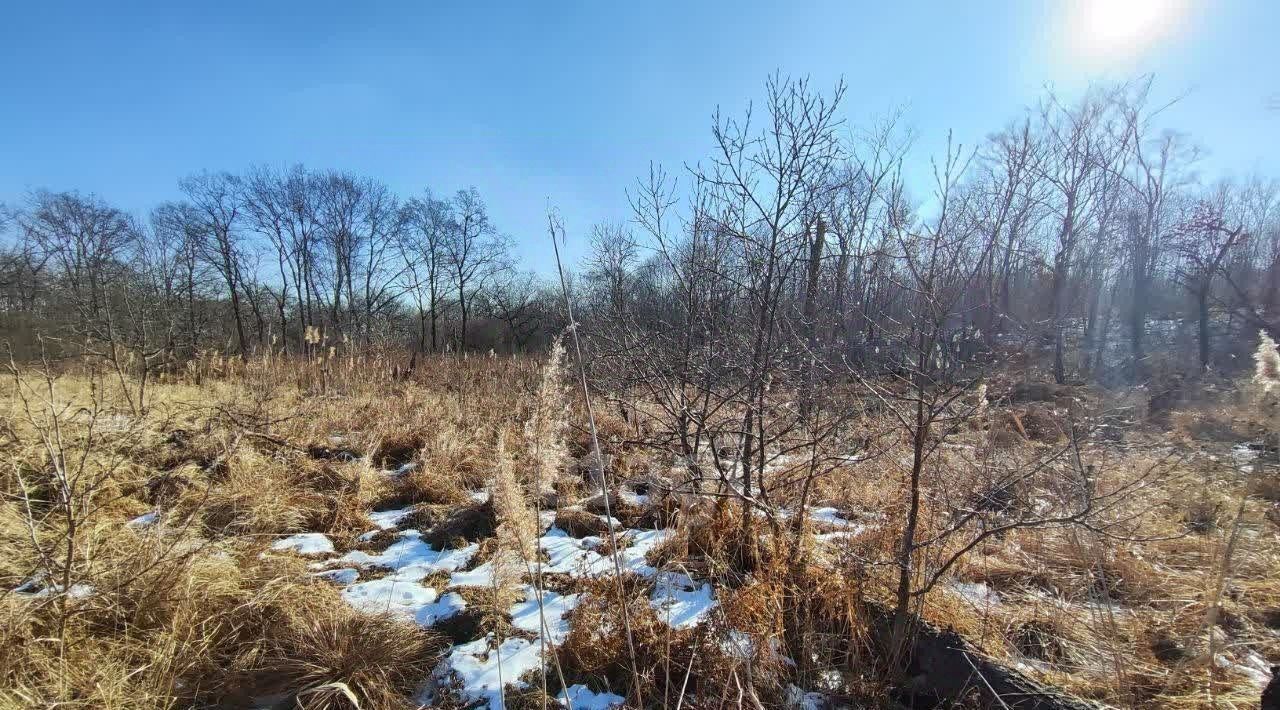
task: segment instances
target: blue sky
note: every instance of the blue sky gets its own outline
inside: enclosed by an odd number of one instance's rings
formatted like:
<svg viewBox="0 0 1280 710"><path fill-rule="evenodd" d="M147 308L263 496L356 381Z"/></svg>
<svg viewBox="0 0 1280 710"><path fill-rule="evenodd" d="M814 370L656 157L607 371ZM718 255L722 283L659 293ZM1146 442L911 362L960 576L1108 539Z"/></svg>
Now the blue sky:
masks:
<svg viewBox="0 0 1280 710"><path fill-rule="evenodd" d="M553 3L310 2L76 3L12 0L0 13L0 201L17 203L30 188L79 189L138 213L177 195L177 178L200 169L240 171L255 163L346 169L382 178L403 196L426 187L447 192L474 184L486 198L496 224L514 238L527 267L549 269L544 214L549 199L564 215L575 255L591 222L628 218L624 190L656 160L674 170L709 153L711 115L717 106L735 114L760 95L771 71L810 76L820 87L844 77L849 87L843 115L857 123L903 105L916 132L918 163L943 146L947 129L968 145L1014 118L1050 84L1070 95L1095 78L1123 78L1154 71L1160 96L1186 95L1167 118L1209 148L1204 173L1280 173L1280 3L1273 0L1162 0L768 3L751 0L733 2ZM1176 24L1099 50L1083 37L1134 17L1123 8L1134 1Z"/></svg>

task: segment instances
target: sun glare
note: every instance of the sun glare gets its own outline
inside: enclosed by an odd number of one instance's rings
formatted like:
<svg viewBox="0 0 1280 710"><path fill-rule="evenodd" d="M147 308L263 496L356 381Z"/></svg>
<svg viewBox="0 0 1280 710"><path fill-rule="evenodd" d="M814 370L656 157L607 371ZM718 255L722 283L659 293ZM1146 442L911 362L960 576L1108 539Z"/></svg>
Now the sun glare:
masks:
<svg viewBox="0 0 1280 710"><path fill-rule="evenodd" d="M1072 19L1071 40L1078 58L1087 62L1108 64L1135 58L1170 38L1177 30L1185 18L1188 0L1080 0L1069 4L1075 15Z"/></svg>

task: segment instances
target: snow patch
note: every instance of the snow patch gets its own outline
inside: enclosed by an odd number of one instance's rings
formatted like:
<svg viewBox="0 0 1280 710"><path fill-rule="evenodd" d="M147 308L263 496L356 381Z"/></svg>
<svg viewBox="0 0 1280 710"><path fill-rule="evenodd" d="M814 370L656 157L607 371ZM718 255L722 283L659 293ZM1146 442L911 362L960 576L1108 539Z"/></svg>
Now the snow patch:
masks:
<svg viewBox="0 0 1280 710"><path fill-rule="evenodd" d="M359 566L377 566L393 569L398 580L416 581L436 572L453 572L465 566L478 550L478 545L474 543L463 548L452 550L436 550L421 540L421 532L412 529L401 532L401 538L380 553L373 554L362 551L352 551L337 560Z"/></svg>
<svg viewBox="0 0 1280 710"><path fill-rule="evenodd" d="M128 528L141 529L149 527L158 522L160 515L159 511L152 511L132 519L125 524Z"/></svg>
<svg viewBox="0 0 1280 710"><path fill-rule="evenodd" d="M437 594L434 589L420 585L416 582L404 581L389 577L350 585L341 591L342 598L359 611L372 614L381 613L389 613L409 619L415 619L424 608L437 600Z"/></svg>
<svg viewBox="0 0 1280 710"><path fill-rule="evenodd" d="M325 535L321 533L300 533L277 541L271 546L271 550L282 551L292 551L302 555L313 555L334 553L334 547L332 541Z"/></svg>
<svg viewBox="0 0 1280 710"><path fill-rule="evenodd" d="M573 708L577 710L606 710L623 704L626 700L621 696L607 692L595 693L586 686L581 684L576 684L561 692L557 698L560 705Z"/></svg>
<svg viewBox="0 0 1280 710"><path fill-rule="evenodd" d="M632 507L643 507L649 505L651 497L645 494L638 494L632 491L625 489L621 489L618 494L619 499L626 504Z"/></svg>
<svg viewBox="0 0 1280 710"><path fill-rule="evenodd" d="M830 706L826 698L822 693L814 692L807 692L793 684L789 684L785 693L784 706L788 710L824 710Z"/></svg>
<svg viewBox="0 0 1280 710"><path fill-rule="evenodd" d="M701 623L718 604L714 598L710 583L699 585L686 575L678 573L664 573L659 575L649 603L659 617L674 629L685 629L694 627Z"/></svg>
<svg viewBox="0 0 1280 710"><path fill-rule="evenodd" d="M570 626L566 616L579 605L580 594L562 595L550 590L544 590L542 597L542 615L545 619L548 633L546 639L547 643L560 645L569 634ZM538 636L542 636L542 630L536 591L532 586L525 585L526 601L515 604L509 611L513 625L517 628Z"/></svg>
<svg viewBox="0 0 1280 710"><path fill-rule="evenodd" d="M998 593L987 585L983 583L952 582L948 585L951 590L977 607L990 607L999 606L1002 602Z"/></svg>
<svg viewBox="0 0 1280 710"><path fill-rule="evenodd" d="M435 602L423 606L416 612L415 620L420 626L427 627L439 622L450 618L465 610L467 605L463 597L456 593L448 593Z"/></svg>
<svg viewBox="0 0 1280 710"><path fill-rule="evenodd" d="M359 571L354 568L340 568L338 569L328 570L312 573L312 576L318 577L342 586L350 585L356 582L359 578Z"/></svg>
<svg viewBox="0 0 1280 710"><path fill-rule="evenodd" d="M401 508L392 510L373 512L368 515L369 519L381 530L388 530L397 527L402 520L414 512L412 508Z"/></svg>
<svg viewBox="0 0 1280 710"><path fill-rule="evenodd" d="M492 587L494 582L493 576L494 572L492 561L481 564L472 570L455 572L450 576L448 587Z"/></svg>
<svg viewBox="0 0 1280 710"><path fill-rule="evenodd" d="M504 710L501 686L523 689L527 685L518 679L529 672L541 667L542 661L538 644L521 638L508 639L495 649L491 645L492 633L480 639L455 646L436 672L438 681L446 683L452 680L458 684L460 694L470 701L484 701L493 710ZM429 702L428 698L419 697L420 702Z"/></svg>

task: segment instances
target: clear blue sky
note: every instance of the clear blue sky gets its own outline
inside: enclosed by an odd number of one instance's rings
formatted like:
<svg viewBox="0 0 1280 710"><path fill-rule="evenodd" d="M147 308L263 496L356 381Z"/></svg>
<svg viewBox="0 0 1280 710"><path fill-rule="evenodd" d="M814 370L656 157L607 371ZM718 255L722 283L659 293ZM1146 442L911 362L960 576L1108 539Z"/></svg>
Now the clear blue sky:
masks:
<svg viewBox="0 0 1280 710"><path fill-rule="evenodd" d="M823 87L843 76L850 86L844 113L855 122L903 105L920 138L919 159L940 148L948 128L969 145L1016 116L1049 83L1073 93L1091 78L1123 78L1154 71L1160 96L1190 92L1168 118L1211 150L1205 172L1280 172L1280 2L1273 0L1097 0L1092 8L1055 0L940 2L672 2L614 3L256 2L74 3L10 0L0 12L0 201L16 203L33 188L80 189L139 213L176 194L177 178L200 169L240 171L255 163L349 169L384 179L403 196L427 186L443 192L474 184L486 198L498 227L514 236L527 266L544 271L550 264L544 228L547 199L560 207L577 247L591 222L628 217L623 190L655 160L675 169L708 154L710 117L716 106L739 113L773 70L810 76ZM1089 34L1107 34L1103 48L1080 45ZM1126 32L1156 22L1163 29Z"/></svg>

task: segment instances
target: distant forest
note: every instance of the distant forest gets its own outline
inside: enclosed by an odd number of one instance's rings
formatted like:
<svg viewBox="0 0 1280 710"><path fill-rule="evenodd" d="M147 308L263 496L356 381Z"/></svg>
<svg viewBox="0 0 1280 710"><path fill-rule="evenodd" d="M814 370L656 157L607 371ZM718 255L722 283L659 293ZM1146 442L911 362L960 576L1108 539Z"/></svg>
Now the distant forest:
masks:
<svg viewBox="0 0 1280 710"><path fill-rule="evenodd" d="M1093 88L1070 100L1050 93L972 146L952 140L945 155L917 156L905 117L895 112L865 126L843 120L844 85L818 91L805 80L774 77L754 109L734 116L715 114L706 158L675 173L654 166L625 192L634 217L568 236L591 244L583 262L565 265L563 284L592 353L662 367L735 368L762 362L761 349L801 363L807 378L835 363L895 368L902 358L976 358L1000 348L1049 352L1053 379L1139 382L1161 373L1231 372L1243 366L1260 330L1280 335L1280 195L1272 178L1214 179L1199 172L1200 145L1162 120L1165 107L1149 78ZM75 189L35 191L0 210L0 334L17 357L89 355L147 374L176 368L201 352L248 357L264 353L323 355L332 348L383 347L405 354L541 350L567 324L560 276L524 271L477 189L397 195L376 177L298 167L194 173L177 181L183 198L137 216ZM934 184L911 190L902 175L912 161L926 161ZM917 324L930 318L938 326L924 354ZM518 238L552 244L545 234L520 234ZM553 212L547 228L565 237Z"/></svg>

